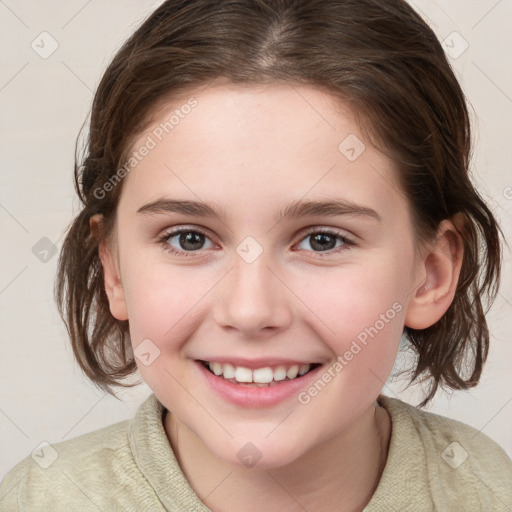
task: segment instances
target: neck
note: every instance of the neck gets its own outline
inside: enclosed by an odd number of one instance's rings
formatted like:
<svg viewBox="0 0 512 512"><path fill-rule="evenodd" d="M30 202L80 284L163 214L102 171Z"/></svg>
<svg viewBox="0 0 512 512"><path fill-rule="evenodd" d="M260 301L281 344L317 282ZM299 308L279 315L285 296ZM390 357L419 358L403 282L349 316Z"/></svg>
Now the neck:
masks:
<svg viewBox="0 0 512 512"><path fill-rule="evenodd" d="M214 511L237 509L247 512L259 511L263 509L276 510L303 510L352 512L361 511L370 500L377 486L386 462L391 429L389 414L375 403L360 416L355 424L304 454L286 466L271 469L243 468L229 464L215 456L197 436L171 414L166 413L165 426L169 440L179 463L192 488L210 509Z"/></svg>

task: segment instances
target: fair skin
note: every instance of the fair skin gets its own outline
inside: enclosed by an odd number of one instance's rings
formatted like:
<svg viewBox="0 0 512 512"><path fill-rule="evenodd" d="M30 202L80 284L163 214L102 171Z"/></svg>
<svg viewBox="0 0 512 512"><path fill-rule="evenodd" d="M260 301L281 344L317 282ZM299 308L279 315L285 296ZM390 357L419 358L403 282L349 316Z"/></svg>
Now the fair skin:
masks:
<svg viewBox="0 0 512 512"><path fill-rule="evenodd" d="M395 164L366 141L347 106L335 104L331 96L313 87L280 85L248 89L220 84L195 94L198 104L124 179L112 244L102 243L100 249L111 312L118 320L129 320L133 348L148 338L161 352L149 366L137 361L140 374L166 408L165 429L178 460L193 489L211 510L360 511L371 500L385 465L391 429L389 414L375 402L393 367L404 325L421 330L439 321L453 300L462 259L462 248L451 220L442 221L436 241L418 252L408 204L398 184ZM400 306L367 345L306 405L295 395L271 406L250 408L228 402L200 378L196 359L213 360L217 357L280 358L322 363L321 374L342 355L365 328L371 326L395 304ZM369 215L325 215L280 219L279 214L292 200L314 201L339 200L357 203L378 212L379 220ZM216 203L225 215L223 220L167 211L136 213L143 206L166 198ZM205 233L196 251L174 235L161 244L156 240L178 226ZM135 149L191 95L160 110L146 131L132 144ZM337 147L350 134L355 134L367 147L358 158L351 162ZM262 253L250 264L237 253L237 247L250 235L262 247ZM250 441L262 455L255 467L245 467L236 454ZM335 231L325 252L316 245L309 227ZM187 256L168 253L163 247L189 252ZM344 245L337 235L352 239L356 245ZM101 220L92 218L92 228Z"/></svg>

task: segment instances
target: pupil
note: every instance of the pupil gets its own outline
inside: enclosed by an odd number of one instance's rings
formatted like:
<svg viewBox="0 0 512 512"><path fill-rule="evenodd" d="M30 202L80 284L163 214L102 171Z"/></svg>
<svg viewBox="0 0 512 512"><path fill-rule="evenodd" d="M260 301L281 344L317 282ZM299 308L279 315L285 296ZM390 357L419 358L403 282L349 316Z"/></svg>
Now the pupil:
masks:
<svg viewBox="0 0 512 512"><path fill-rule="evenodd" d="M311 245L314 249L327 250L335 248L335 239L331 235L324 233L319 233L312 236L312 241ZM322 243L322 239L324 242L327 238L327 243Z"/></svg>
<svg viewBox="0 0 512 512"><path fill-rule="evenodd" d="M195 250L200 249L203 243L202 237L204 236L199 233L187 232L189 233L182 233L180 236L180 245L184 248L188 250ZM192 245L187 247L187 244L191 244Z"/></svg>

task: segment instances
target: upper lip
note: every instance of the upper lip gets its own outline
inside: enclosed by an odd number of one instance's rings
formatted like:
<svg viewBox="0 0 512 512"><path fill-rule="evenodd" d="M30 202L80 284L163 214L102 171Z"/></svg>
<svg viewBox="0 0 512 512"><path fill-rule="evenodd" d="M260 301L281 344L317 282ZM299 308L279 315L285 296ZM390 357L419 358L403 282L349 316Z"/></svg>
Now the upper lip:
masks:
<svg viewBox="0 0 512 512"><path fill-rule="evenodd" d="M204 358L198 359L199 361L212 362L217 362L221 364L230 364L236 367L237 366L244 367L250 369L256 369L265 367L278 366L282 365L287 367L295 365L313 364L317 364L317 362L313 360L305 361L294 360L281 358L261 358L253 359L225 357L214 357L210 358Z"/></svg>

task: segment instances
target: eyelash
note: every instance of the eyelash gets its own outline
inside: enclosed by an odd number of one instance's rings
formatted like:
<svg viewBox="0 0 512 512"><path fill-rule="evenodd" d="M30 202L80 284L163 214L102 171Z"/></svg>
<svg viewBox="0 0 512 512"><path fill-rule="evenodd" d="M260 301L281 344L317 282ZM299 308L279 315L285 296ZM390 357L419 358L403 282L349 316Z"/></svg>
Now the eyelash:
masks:
<svg viewBox="0 0 512 512"><path fill-rule="evenodd" d="M331 229L325 228L310 228L300 240L301 242L313 234L325 234L333 236L343 242L343 245L337 248L319 252L309 251L307 252L313 252L317 258L325 258L341 252L349 250L357 245L353 240ZM209 239L208 235L199 229L195 228L181 228L164 233L156 242L161 245L164 251L176 256L190 257L202 250L192 251L184 251L175 249L168 243L170 239L177 235L184 233L194 233L199 234Z"/></svg>

